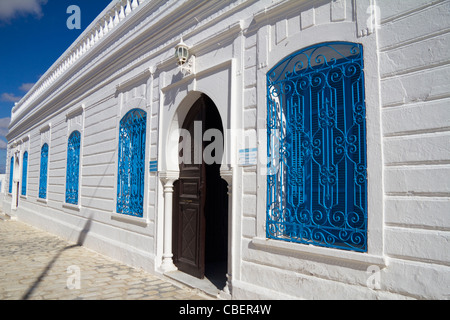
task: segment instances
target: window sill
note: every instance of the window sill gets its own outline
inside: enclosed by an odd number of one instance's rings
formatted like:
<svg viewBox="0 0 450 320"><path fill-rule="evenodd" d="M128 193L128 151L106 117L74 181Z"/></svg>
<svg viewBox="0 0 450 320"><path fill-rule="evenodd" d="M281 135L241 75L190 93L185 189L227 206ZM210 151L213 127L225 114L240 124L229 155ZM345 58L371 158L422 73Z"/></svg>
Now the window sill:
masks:
<svg viewBox="0 0 450 320"><path fill-rule="evenodd" d="M112 213L111 218L113 220L114 220L126 223L132 224L143 227L147 227L149 222L146 219L132 216L116 213Z"/></svg>
<svg viewBox="0 0 450 320"><path fill-rule="evenodd" d="M339 260L357 263L367 265L376 265L382 267L387 267L387 261L385 257L378 255L341 250L301 244L276 240L254 237L251 242L257 249L269 251L284 251L292 254L310 256L317 256L334 260Z"/></svg>
<svg viewBox="0 0 450 320"><path fill-rule="evenodd" d="M47 204L48 202L48 200L47 199L37 198L37 202L44 203L42 204Z"/></svg>
<svg viewBox="0 0 450 320"><path fill-rule="evenodd" d="M62 206L64 208L76 211L80 211L80 205L76 205L67 203L63 203Z"/></svg>

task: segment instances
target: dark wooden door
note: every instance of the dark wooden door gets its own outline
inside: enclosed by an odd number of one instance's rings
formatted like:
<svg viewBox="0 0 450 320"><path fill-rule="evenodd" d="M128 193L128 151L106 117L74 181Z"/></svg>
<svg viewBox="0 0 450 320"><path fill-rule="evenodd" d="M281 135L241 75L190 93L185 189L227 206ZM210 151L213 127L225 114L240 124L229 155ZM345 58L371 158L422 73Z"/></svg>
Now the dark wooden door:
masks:
<svg viewBox="0 0 450 320"><path fill-rule="evenodd" d="M190 140L185 135L180 138L180 158L184 160L180 162L180 177L175 185L174 196L173 237L173 246L174 262L179 270L199 278L204 278L205 270L205 215L206 181L205 164L203 160L203 139L205 112L205 104L203 99L199 99L188 114L184 123L183 128L189 132Z"/></svg>

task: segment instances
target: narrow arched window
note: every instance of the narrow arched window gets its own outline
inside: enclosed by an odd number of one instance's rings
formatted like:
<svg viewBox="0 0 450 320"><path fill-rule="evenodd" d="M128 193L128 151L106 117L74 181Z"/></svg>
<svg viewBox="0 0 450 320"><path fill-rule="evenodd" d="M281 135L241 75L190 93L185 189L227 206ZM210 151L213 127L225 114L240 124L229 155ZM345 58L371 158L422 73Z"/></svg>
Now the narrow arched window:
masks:
<svg viewBox="0 0 450 320"><path fill-rule="evenodd" d="M117 203L117 212L123 214L139 217L143 217L144 197L145 161L146 129L147 116L146 112L140 109L133 109L126 114L120 122L118 157Z"/></svg>
<svg viewBox="0 0 450 320"><path fill-rule="evenodd" d="M48 167L49 145L46 143L41 147L40 168L39 189L39 198L44 199L48 198L47 197L47 183Z"/></svg>
<svg viewBox="0 0 450 320"><path fill-rule="evenodd" d="M75 131L69 136L68 143L67 156L66 183L65 202L71 204L78 205L79 193L79 177L80 157L80 153L81 135L79 131Z"/></svg>
<svg viewBox="0 0 450 320"><path fill-rule="evenodd" d="M26 196L27 194L27 182L28 164L28 152L26 151L23 155L23 159L22 178L22 186L21 195Z"/></svg>
<svg viewBox="0 0 450 320"><path fill-rule="evenodd" d="M268 139L267 222L267 238L362 252L367 252L367 190L366 127L363 48L360 44L340 42L333 42L316 45L294 53L280 62L267 75Z"/></svg>
<svg viewBox="0 0 450 320"><path fill-rule="evenodd" d="M11 194L13 190L13 185L14 169L14 157L11 157L10 170L9 187L9 193Z"/></svg>

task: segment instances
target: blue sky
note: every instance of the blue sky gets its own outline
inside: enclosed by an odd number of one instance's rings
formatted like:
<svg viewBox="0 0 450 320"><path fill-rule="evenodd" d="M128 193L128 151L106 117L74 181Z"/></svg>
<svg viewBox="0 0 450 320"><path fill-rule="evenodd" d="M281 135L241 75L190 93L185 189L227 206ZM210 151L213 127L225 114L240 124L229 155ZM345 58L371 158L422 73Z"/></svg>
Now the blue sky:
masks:
<svg viewBox="0 0 450 320"><path fill-rule="evenodd" d="M0 137L0 173L4 173L6 160L6 135L12 108L27 92L77 38L94 19L107 7L111 0L0 0ZM66 9L71 5L77 5L81 11L81 29L69 29L66 22L71 16Z"/></svg>

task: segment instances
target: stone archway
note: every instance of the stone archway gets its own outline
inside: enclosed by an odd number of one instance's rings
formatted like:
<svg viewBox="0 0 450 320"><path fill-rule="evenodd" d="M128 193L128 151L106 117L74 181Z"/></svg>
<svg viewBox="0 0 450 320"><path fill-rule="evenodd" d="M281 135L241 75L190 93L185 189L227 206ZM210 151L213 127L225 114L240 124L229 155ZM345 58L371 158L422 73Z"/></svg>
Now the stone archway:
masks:
<svg viewBox="0 0 450 320"><path fill-rule="evenodd" d="M173 210L173 246L174 262L178 269L199 278L209 275L217 279L217 273L223 270L223 286L225 285L228 247L228 207L227 184L220 176L220 169L223 153L223 129L219 112L213 102L206 95L202 95L194 104L188 114L182 126L183 131L180 140L180 175L178 180L175 184Z"/></svg>
<svg viewBox="0 0 450 320"><path fill-rule="evenodd" d="M224 131L223 120L216 104L205 94L198 92L190 92L178 107L169 126L167 137L167 142L164 146L165 152L165 160L162 167L166 169L160 173L160 178L163 183L164 189L164 249L161 270L165 273L177 270L202 278L206 274L209 280L212 273L219 273L219 278L214 274L214 281L210 279L218 288L222 288L225 293L229 294L231 286L231 198L231 172L225 163L224 157L215 162L205 164L203 160L197 173L203 170L204 176L212 187L204 189L204 197L195 200L202 202L205 221L195 220L196 229L189 226L191 239L196 245L191 247L195 253L191 252L188 260L180 247L190 241L179 237L183 229L183 221L179 222L187 210L193 212L195 195L183 194L186 189L182 180L186 180L185 171L178 161L180 154L180 137L183 133L189 132L189 126L193 131L193 122L196 118L202 123L201 134L204 139L201 150L206 153L212 151L204 149L211 143L217 142L215 138L210 138L215 134L208 133L208 129L218 130L221 134L222 152L227 143ZM218 214L215 208L216 204L222 204L224 211ZM201 184L202 177L196 176L197 180ZM214 152L211 158L216 158ZM187 263L187 269L182 266ZM203 107L203 111L196 110ZM195 186L191 189L195 191Z"/></svg>

